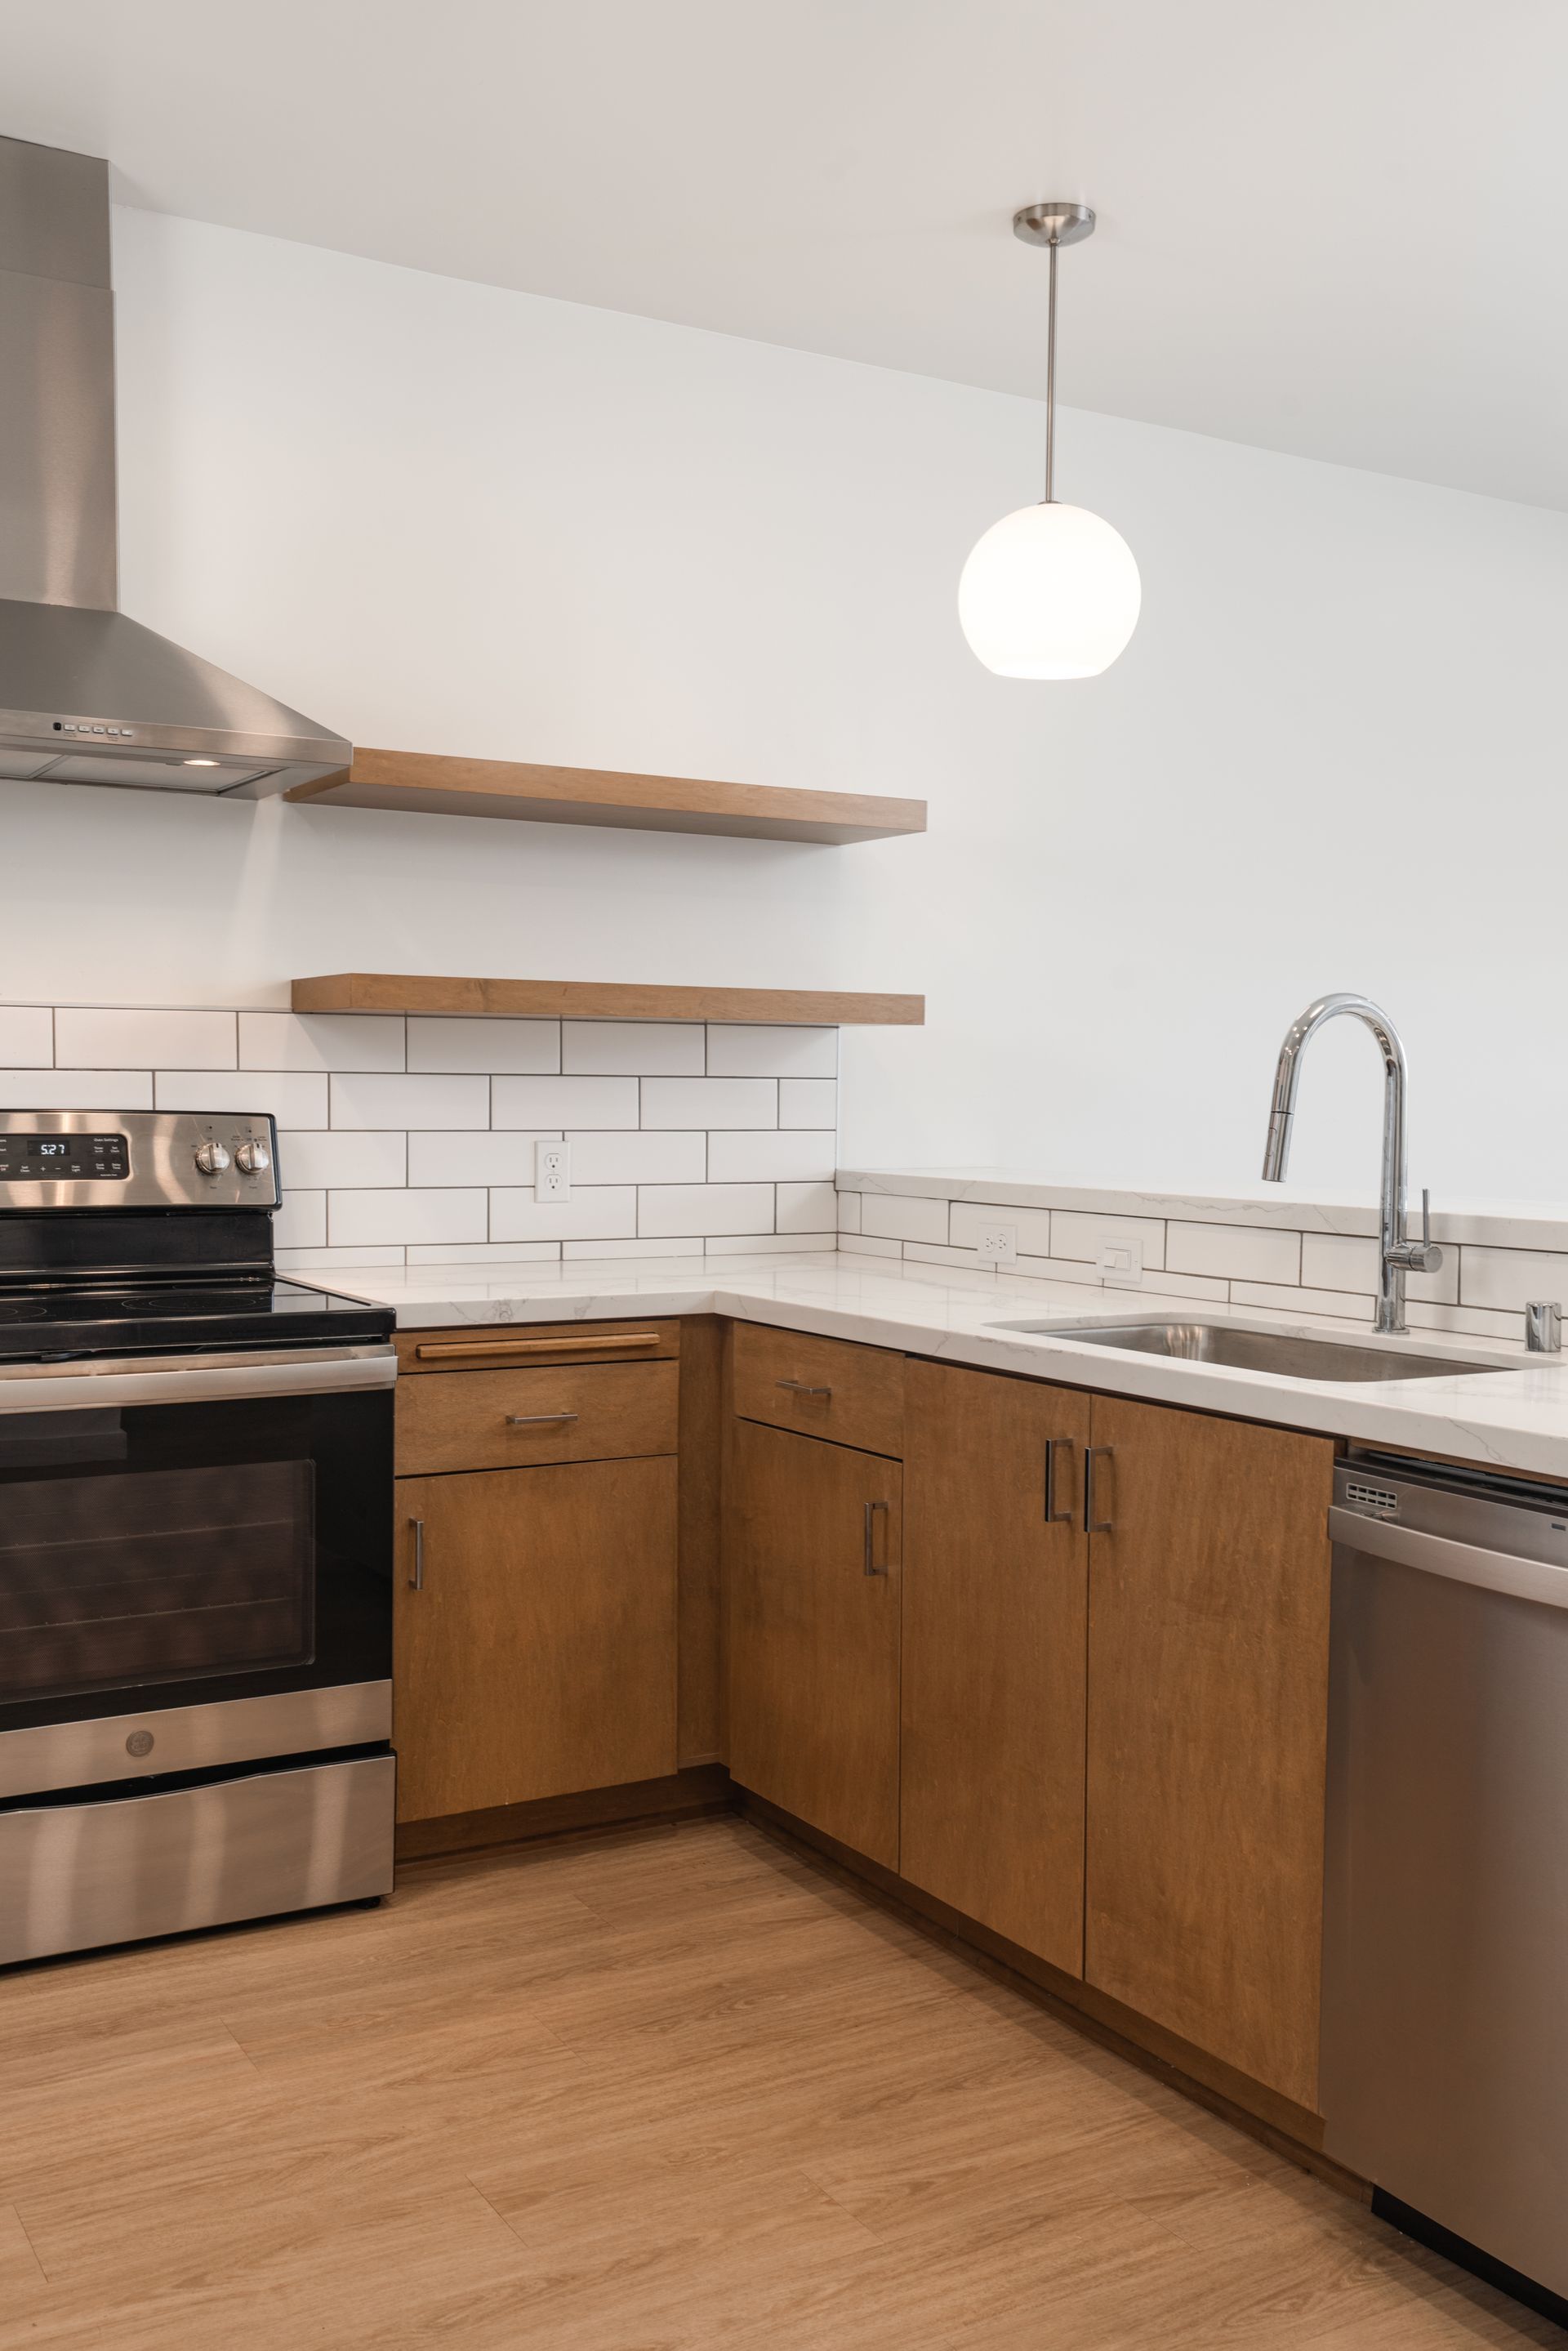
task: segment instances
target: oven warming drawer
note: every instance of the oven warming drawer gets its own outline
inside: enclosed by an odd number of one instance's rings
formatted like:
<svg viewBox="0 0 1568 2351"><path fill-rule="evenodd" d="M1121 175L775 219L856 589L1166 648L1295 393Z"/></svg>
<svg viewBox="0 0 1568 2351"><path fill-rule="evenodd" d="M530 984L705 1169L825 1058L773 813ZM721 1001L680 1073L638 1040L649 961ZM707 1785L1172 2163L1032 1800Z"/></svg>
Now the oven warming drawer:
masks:
<svg viewBox="0 0 1568 2351"><path fill-rule="evenodd" d="M0 1965L384 1895L392 1887L395 1761L389 1755L266 1771L157 1793L0 1812Z"/></svg>

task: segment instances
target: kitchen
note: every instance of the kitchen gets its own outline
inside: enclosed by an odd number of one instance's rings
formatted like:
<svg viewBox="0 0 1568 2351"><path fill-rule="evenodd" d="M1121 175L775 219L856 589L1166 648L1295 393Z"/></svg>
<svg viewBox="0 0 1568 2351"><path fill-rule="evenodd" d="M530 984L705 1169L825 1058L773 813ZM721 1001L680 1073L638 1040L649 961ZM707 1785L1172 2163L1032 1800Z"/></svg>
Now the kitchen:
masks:
<svg viewBox="0 0 1568 2351"><path fill-rule="evenodd" d="M279 7L250 27L173 0L1 11L0 762L0 2344L1544 2344L1567 2316L1568 2087L1553 2037L1568 1904L1560 1518L1568 1513L1568 1143L1553 1023L1564 370L1542 190L1563 36L1545 9L1330 11L1293 26L1227 4L1085 25L1050 6L637 9ZM1459 154L1487 204L1430 202Z"/></svg>

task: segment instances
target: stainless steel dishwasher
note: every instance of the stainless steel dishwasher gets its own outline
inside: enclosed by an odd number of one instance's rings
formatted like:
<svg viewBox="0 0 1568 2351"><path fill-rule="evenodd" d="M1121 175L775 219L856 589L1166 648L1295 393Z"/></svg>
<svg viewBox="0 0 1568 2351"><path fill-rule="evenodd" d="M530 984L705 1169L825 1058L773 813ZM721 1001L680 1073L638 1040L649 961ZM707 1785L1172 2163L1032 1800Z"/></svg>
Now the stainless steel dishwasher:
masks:
<svg viewBox="0 0 1568 2351"><path fill-rule="evenodd" d="M1362 1453L1338 1465L1334 1480L1331 1694L1321 2089L1326 2150L1376 2184L1375 2209L1568 2324L1568 1490Z"/></svg>

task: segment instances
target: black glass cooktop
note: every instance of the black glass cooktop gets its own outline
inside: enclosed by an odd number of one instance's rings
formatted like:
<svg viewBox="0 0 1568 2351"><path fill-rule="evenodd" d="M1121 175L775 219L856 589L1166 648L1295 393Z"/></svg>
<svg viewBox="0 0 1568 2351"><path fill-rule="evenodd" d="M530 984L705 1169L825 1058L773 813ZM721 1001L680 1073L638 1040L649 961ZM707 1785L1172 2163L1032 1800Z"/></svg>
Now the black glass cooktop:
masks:
<svg viewBox="0 0 1568 2351"><path fill-rule="evenodd" d="M396 1320L390 1311L282 1280L260 1280L223 1282L152 1280L60 1287L0 1285L0 1362L54 1361L75 1356L231 1351L256 1347L367 1343L389 1338Z"/></svg>

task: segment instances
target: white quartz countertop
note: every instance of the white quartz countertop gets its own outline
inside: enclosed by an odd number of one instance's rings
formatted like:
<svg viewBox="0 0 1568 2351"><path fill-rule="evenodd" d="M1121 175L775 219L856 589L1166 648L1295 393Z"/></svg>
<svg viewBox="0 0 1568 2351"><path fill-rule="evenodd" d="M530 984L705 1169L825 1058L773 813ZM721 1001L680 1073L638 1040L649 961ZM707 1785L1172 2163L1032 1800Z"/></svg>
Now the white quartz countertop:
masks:
<svg viewBox="0 0 1568 2351"><path fill-rule="evenodd" d="M1422 1331L1407 1339L1377 1340L1362 1322L1206 1306L1147 1287L1136 1293L825 1251L787 1257L654 1259L373 1268L320 1277L314 1285L394 1308L400 1329L712 1313L1155 1401L1312 1430L1372 1444L1448 1453L1480 1464L1568 1478L1568 1356L1539 1358L1497 1342L1469 1342ZM1075 1343L1071 1330L1037 1337L997 1327L1013 1321L1105 1322L1212 1319L1455 1360L1455 1373L1403 1382L1343 1384L1262 1374ZM1466 1370L1478 1362L1503 1369Z"/></svg>

